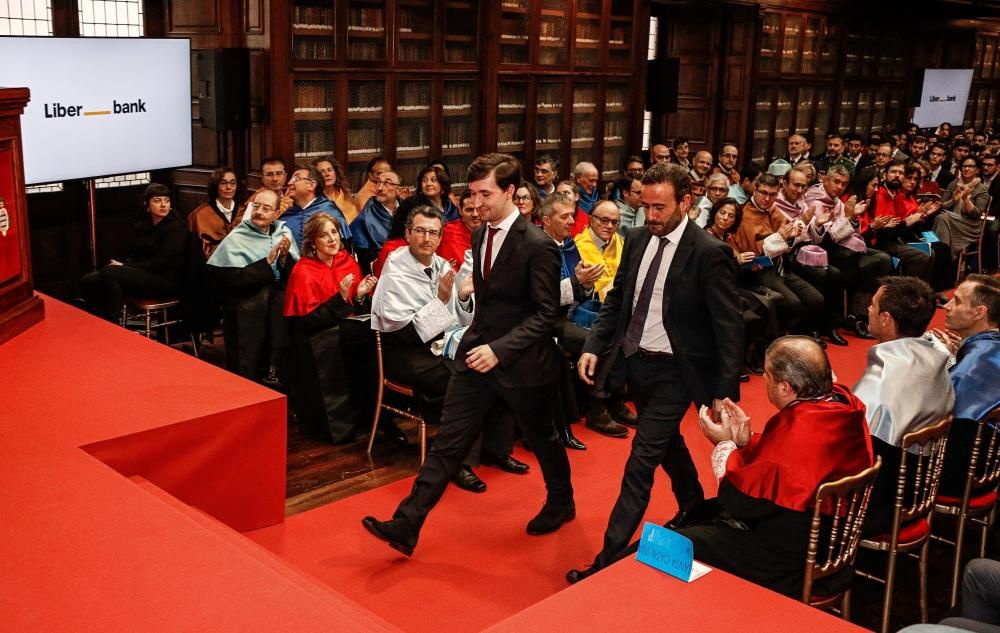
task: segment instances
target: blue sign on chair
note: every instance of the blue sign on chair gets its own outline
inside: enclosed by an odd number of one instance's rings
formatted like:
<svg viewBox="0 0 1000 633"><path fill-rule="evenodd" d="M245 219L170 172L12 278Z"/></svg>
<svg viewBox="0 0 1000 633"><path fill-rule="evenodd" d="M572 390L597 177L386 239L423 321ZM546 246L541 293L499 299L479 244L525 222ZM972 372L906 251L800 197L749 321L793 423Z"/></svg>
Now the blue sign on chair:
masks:
<svg viewBox="0 0 1000 633"><path fill-rule="evenodd" d="M675 577L688 582L692 575L693 557L693 545L691 540L669 529L646 521L643 529L637 556L637 560Z"/></svg>

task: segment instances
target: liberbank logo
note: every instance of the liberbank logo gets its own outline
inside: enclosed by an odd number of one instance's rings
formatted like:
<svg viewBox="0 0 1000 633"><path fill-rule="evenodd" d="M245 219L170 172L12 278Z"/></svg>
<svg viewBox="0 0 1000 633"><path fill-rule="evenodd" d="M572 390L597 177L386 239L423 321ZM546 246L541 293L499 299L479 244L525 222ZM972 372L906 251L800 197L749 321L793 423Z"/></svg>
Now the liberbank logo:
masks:
<svg viewBox="0 0 1000 633"><path fill-rule="evenodd" d="M142 99L130 102L119 102L114 99L112 109L84 110L82 105L66 106L58 102L44 104L44 115L46 119L52 119L71 118L83 116L96 116L116 114L129 114L146 113L146 102Z"/></svg>

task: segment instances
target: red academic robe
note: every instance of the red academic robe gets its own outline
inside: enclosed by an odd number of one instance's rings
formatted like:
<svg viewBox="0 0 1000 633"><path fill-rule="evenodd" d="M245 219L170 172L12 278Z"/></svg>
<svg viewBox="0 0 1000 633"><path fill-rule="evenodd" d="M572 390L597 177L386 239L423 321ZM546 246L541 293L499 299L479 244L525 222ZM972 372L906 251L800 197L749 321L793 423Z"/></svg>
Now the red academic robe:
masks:
<svg viewBox="0 0 1000 633"><path fill-rule="evenodd" d="M359 265L347 251L342 250L337 253L331 266L313 257L303 257L298 261L293 269L286 289L284 315L288 317L298 317L307 315L339 292L341 280L352 272L354 276L349 295L351 301L353 301L362 277Z"/></svg>
<svg viewBox="0 0 1000 633"><path fill-rule="evenodd" d="M461 268L467 250L471 249L472 234L459 218L445 225L441 242L436 253L451 264L456 272Z"/></svg>

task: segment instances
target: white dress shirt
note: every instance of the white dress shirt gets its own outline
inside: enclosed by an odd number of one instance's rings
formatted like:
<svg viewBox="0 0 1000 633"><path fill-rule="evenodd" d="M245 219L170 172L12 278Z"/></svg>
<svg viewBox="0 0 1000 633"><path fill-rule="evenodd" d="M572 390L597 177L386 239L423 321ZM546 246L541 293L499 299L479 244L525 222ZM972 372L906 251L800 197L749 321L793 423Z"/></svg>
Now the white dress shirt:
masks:
<svg viewBox="0 0 1000 633"><path fill-rule="evenodd" d="M659 269L655 273L658 279L654 286L639 346L644 351L672 353L672 346L663 321L663 304L667 275L679 241L688 223L688 216L684 214L681 223L663 238L653 236L648 243L639 266L634 293L632 299L632 308L634 312L646 276L662 238L668 242L664 249Z"/></svg>
<svg viewBox="0 0 1000 633"><path fill-rule="evenodd" d="M499 230L494 233L491 254L490 269L493 265L506 237L519 214L516 208L511 207L511 211L505 218L495 225L488 225L485 231L480 254L481 271L485 271L485 257L490 235L489 226Z"/></svg>

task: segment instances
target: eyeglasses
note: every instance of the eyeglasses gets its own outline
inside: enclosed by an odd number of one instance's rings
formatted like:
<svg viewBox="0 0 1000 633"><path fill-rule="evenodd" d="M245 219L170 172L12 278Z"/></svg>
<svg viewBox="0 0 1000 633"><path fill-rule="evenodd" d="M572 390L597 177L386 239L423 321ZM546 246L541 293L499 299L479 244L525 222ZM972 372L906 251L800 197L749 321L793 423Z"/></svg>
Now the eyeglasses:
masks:
<svg viewBox="0 0 1000 633"><path fill-rule="evenodd" d="M766 198L775 197L779 194L777 190L773 191L769 191L763 190L758 187L755 187L755 191L762 196Z"/></svg>
<svg viewBox="0 0 1000 633"><path fill-rule="evenodd" d="M729 188L725 187L708 187L708 191L719 192L727 192Z"/></svg>
<svg viewBox="0 0 1000 633"><path fill-rule="evenodd" d="M429 237L433 239L437 239L442 235L442 231L438 230L432 230L426 229L422 227L416 227L414 228L409 228L410 231L420 237Z"/></svg>
<svg viewBox="0 0 1000 633"><path fill-rule="evenodd" d="M612 219L594 215L590 216L600 224L604 226L611 226L615 227L620 224L620 220L614 220Z"/></svg>
<svg viewBox="0 0 1000 633"><path fill-rule="evenodd" d="M380 186L384 186L390 188L394 187L398 187L401 183L388 180L381 179L375 181L376 187Z"/></svg>
<svg viewBox="0 0 1000 633"><path fill-rule="evenodd" d="M516 195L511 198L516 203L521 202L523 203L531 201L531 195L526 195L520 196Z"/></svg>
<svg viewBox="0 0 1000 633"><path fill-rule="evenodd" d="M962 169L977 169L977 164L973 164L969 163L971 164L966 164L961 166Z"/></svg>

